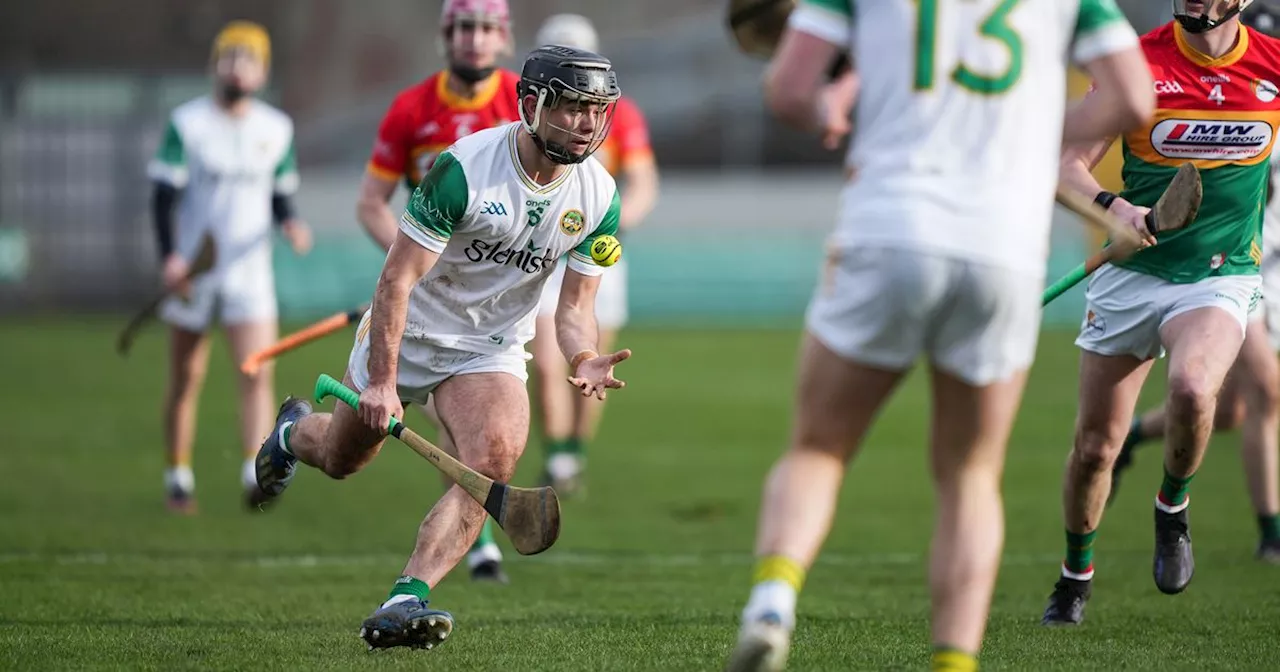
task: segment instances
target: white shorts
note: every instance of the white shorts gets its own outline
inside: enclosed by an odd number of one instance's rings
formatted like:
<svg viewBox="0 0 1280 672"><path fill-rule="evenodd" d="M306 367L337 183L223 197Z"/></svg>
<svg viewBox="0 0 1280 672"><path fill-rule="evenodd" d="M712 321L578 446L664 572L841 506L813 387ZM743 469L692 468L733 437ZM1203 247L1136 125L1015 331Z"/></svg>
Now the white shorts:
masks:
<svg viewBox="0 0 1280 672"><path fill-rule="evenodd" d="M1275 254L1268 254L1265 249L1261 266L1262 298L1260 308L1251 315L1251 320L1260 321L1265 321L1270 343L1273 349L1280 351L1280 258Z"/></svg>
<svg viewBox="0 0 1280 672"><path fill-rule="evenodd" d="M418 340L406 339L401 343L397 367L397 388L402 402L425 404L433 390L446 380L457 375L481 373L508 373L527 385L527 362L531 357L522 346L513 347L498 353L484 354L444 347ZM370 312L366 312L357 329L354 345L349 357L348 368L355 391L362 391L369 383L368 363L370 351L369 338Z"/></svg>
<svg viewBox="0 0 1280 672"><path fill-rule="evenodd" d="M243 260L228 272L220 270L196 279L191 286L189 297L185 300L175 296L167 299L161 305L159 316L165 322L192 332L205 332L216 314L220 322L225 325L270 321L277 319L277 299L271 258L269 253L250 260Z"/></svg>
<svg viewBox="0 0 1280 672"><path fill-rule="evenodd" d="M595 307L598 326L602 330L616 331L622 328L628 320L627 291L627 270L625 260L620 260L604 271L597 294ZM558 263L555 269L544 285L539 307L539 317L549 317L554 315L556 309L565 272L566 264Z"/></svg>
<svg viewBox="0 0 1280 672"><path fill-rule="evenodd" d="M1075 344L1084 350L1106 356L1130 355L1143 360L1164 356L1159 329L1171 318L1191 310L1208 307L1217 307L1230 313L1239 323L1243 335L1251 313L1255 310L1261 294L1261 278L1257 275L1213 276L1194 283L1172 283L1160 278L1106 264L1092 275L1086 289L1086 312Z"/></svg>
<svg viewBox="0 0 1280 672"><path fill-rule="evenodd" d="M1030 367L1033 360L1040 328L1042 279L1024 273L932 253L895 248L863 247L842 252L822 281L808 309L806 321L809 332L833 352L850 360L893 370L907 370L924 353L934 365L976 387L1000 381Z"/></svg>

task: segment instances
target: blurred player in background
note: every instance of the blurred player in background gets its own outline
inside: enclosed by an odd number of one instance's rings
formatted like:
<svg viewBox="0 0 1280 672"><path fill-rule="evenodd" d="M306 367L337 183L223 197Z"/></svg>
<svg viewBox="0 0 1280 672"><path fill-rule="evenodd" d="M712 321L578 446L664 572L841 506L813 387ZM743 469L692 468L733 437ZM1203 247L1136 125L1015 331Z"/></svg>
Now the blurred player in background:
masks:
<svg viewBox="0 0 1280 672"><path fill-rule="evenodd" d="M447 68L402 91L392 103L379 128L377 139L361 185L357 212L360 222L379 245L388 250L398 234L398 219L387 204L401 180L412 193L430 169L439 152L470 133L519 120L516 90L519 75L496 66L499 59L513 53L513 41L507 0L446 0L441 11L441 48L448 62ZM501 567L501 553L494 539L491 520L486 519L481 533L467 558L473 580L508 581ZM453 442L430 402L422 408L439 430L438 443L453 455Z"/></svg>
<svg viewBox="0 0 1280 672"><path fill-rule="evenodd" d="M1042 620L1045 625L1081 624L1094 578L1093 549L1111 486L1112 468L1122 448L1141 389L1156 359L1168 352L1166 398L1168 425L1161 481L1153 503L1154 532L1153 581L1162 594L1179 594L1191 583L1195 567L1189 523L1189 488L1208 446L1219 394L1228 373L1240 356L1252 315L1261 296L1262 222L1273 142L1280 118L1280 41L1240 27L1238 12L1250 1L1199 2L1174 0L1172 20L1141 37L1142 48L1154 77L1158 111L1150 123L1123 135L1124 189L1119 196L1102 190L1090 171L1114 140L1070 144L1064 149L1061 180L1123 220L1139 225L1184 161L1197 165L1203 184L1203 200L1196 219L1183 229L1160 233L1157 243L1120 262L1105 265L1091 276L1086 291L1086 312L1076 344L1081 350L1078 411L1073 445L1065 469L1062 500L1067 549ZM1273 355L1265 351L1266 333L1257 325L1255 347L1244 353L1248 362L1274 369ZM1260 382L1275 375L1258 372Z"/></svg>
<svg viewBox="0 0 1280 672"><path fill-rule="evenodd" d="M1272 150L1271 169L1262 238L1262 308L1251 316L1240 354L1228 375L1218 398L1214 421L1215 431L1241 430L1242 447L1241 456L1251 500L1257 519L1260 537L1256 552L1258 559L1280 565L1280 458L1278 454L1280 427L1280 365L1276 354L1280 349L1280 204L1274 200L1277 173L1280 169L1280 151ZM1144 442L1165 437L1165 407L1161 405L1134 420L1113 468L1108 504L1114 499L1123 472L1132 465L1134 451ZM1280 10L1266 3L1255 3L1240 13L1240 19L1243 24L1267 36L1280 38Z"/></svg>
<svg viewBox="0 0 1280 672"><path fill-rule="evenodd" d="M774 466L765 484L756 547L758 563L729 670L780 669L784 664L796 618L796 599L833 521L844 472L883 403L922 355L929 360L933 399L931 465L937 498L929 572L934 670L975 670L1003 547L1002 475L1006 446L1038 338L1060 142L1102 139L1137 125L1152 112L1153 84L1133 31L1112 0L986 0L962 11L949 3L884 0L855 6L853 0L803 0L792 13L765 78L765 97L776 117L822 136L829 148L850 130L849 112L857 90L857 132L845 161L853 175L844 189L835 232L828 241L828 266L807 312L790 449ZM1068 56L1095 77L1109 94L1064 111ZM850 51L854 68L828 84L826 73L841 51Z"/></svg>
<svg viewBox="0 0 1280 672"><path fill-rule="evenodd" d="M563 47L544 47L529 54L520 79L521 121L461 138L438 157L411 197L382 271L371 308L359 326L343 382L360 393L357 409L338 403L332 413L313 413L306 400L287 398L257 459L259 483L275 497L291 482L299 460L338 479L358 471L378 455L392 417L402 417L404 400L421 404L432 396L464 463L501 483L511 480L530 431L526 344L533 334L535 313L549 266L571 251L556 321L558 341L573 373L569 381L584 393L602 396L624 384L613 376L614 365L630 357L629 351L600 355L594 307L601 269L590 255L594 240L617 232L620 203L614 178L591 156L603 140L620 90L610 62L595 54ZM464 556L488 514L457 484L443 494L419 527L415 548L386 600L365 620L360 634L371 647L431 647L447 638L454 627L451 614L428 608L428 594Z"/></svg>
<svg viewBox="0 0 1280 672"><path fill-rule="evenodd" d="M159 249L163 257L162 278L164 285L181 293L163 304L160 317L171 325L169 387L164 408L164 428L168 465L164 479L169 506L178 512L195 512L195 484L191 464L198 401L209 357L208 331L216 313L227 333L234 362L276 341L278 329L270 233L273 219L296 253L306 254L312 242L308 226L295 215L292 197L298 185L292 121L285 113L253 97L266 83L270 61L270 41L264 27L238 20L227 25L215 38L211 56L214 92L178 106L171 114L162 142L147 171L154 184L153 213ZM238 371L242 447L246 456L241 480L251 509L262 502L254 476L253 455L273 424L273 367L268 363L252 376ZM201 239L211 233L218 258L212 272L190 283L183 282Z"/></svg>
<svg viewBox="0 0 1280 672"><path fill-rule="evenodd" d="M563 383L568 372L555 340L554 317L566 266L559 263L544 288L536 325L536 335L530 346L536 373L538 402L546 452L544 480L562 495L571 496L581 490L587 443L594 437L605 402L575 393ZM623 186L623 197L618 237L639 225L652 209L658 196L659 174L650 145L647 124L640 110L630 98L623 96L618 103L609 135L594 155ZM600 348L609 349L627 320L627 262L622 258L602 278L596 306L600 332ZM537 45L561 45L598 53L598 38L592 23L580 14L558 14L547 19L537 32Z"/></svg>

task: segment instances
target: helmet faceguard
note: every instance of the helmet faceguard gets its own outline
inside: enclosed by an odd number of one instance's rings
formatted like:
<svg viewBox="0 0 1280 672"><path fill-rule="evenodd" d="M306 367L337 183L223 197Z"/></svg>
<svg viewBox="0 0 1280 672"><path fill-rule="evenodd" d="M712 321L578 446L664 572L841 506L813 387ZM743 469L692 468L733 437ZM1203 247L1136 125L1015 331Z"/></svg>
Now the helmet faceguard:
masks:
<svg viewBox="0 0 1280 672"><path fill-rule="evenodd" d="M1234 17L1251 4L1253 0L1171 0L1174 18L1179 22L1183 29L1190 33L1203 33L1213 29L1225 23Z"/></svg>
<svg viewBox="0 0 1280 672"><path fill-rule="evenodd" d="M607 135L621 91L618 85L616 73L608 59L592 52L563 46L544 46L533 51L525 62L518 88L521 121L524 128L532 137L536 146L552 161L559 164L580 163L597 150ZM571 105L577 108L572 114L591 114L599 117L588 135L579 132L575 126L566 128L551 121L551 112ZM526 111L526 100L530 95L536 98L532 114ZM584 150L574 153L572 144L582 145ZM555 136L553 132L563 136L563 141Z"/></svg>
<svg viewBox="0 0 1280 672"><path fill-rule="evenodd" d="M496 69L496 63L480 67L461 62L453 55L453 32L459 24L470 24L474 26L492 26L502 31L504 35L504 45L497 56L510 56L513 51L513 40L509 9L507 0L446 0L442 8L440 24L441 30L439 46L441 54L449 62L449 71L460 79L472 84L479 82L489 77Z"/></svg>

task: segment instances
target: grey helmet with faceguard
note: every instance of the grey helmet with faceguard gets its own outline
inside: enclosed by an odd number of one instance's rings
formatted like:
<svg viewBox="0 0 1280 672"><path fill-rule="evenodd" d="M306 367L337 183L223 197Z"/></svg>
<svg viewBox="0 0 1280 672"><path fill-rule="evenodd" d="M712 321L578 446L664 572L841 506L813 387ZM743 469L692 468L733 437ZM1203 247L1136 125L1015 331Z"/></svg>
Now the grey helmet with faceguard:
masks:
<svg viewBox="0 0 1280 672"><path fill-rule="evenodd" d="M1251 4L1254 0L1171 0L1174 18L1179 22L1184 30L1191 33L1202 33L1213 29L1227 22ZM1188 4L1195 4L1201 7L1200 11L1194 13L1188 9Z"/></svg>
<svg viewBox="0 0 1280 672"><path fill-rule="evenodd" d="M617 101L622 95L610 60L590 51L557 45L541 46L529 54L524 64L517 90L520 100L520 117L524 128L532 137L537 147L555 163L564 164L580 163L597 150L607 135ZM566 144L540 136L539 129L547 112L565 103L597 106L596 111L601 119L594 125L591 136L585 139L588 148L580 154L574 154ZM536 98L531 119L526 110L525 99L528 95ZM546 125L571 137L578 135L573 129L565 129L553 125L548 121Z"/></svg>

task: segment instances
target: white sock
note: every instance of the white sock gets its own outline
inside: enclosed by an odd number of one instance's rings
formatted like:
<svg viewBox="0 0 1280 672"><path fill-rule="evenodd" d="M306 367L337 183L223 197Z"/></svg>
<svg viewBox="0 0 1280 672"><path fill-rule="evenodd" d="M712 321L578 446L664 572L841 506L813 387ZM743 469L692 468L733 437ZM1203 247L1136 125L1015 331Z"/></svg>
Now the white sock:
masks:
<svg viewBox="0 0 1280 672"><path fill-rule="evenodd" d="M783 581L765 581L757 584L753 587L749 601L744 609L742 617L744 622L750 622L758 619L770 612L776 613L781 618L783 626L789 630L794 628L797 596L795 589L789 584Z"/></svg>
<svg viewBox="0 0 1280 672"><path fill-rule="evenodd" d="M171 467L166 469L164 475L164 483L166 490L178 489L189 494L194 491L194 477L192 469L188 464L176 467Z"/></svg>
<svg viewBox="0 0 1280 672"><path fill-rule="evenodd" d="M285 452L291 456L295 455L287 445L285 438L286 434L286 430L292 426L295 422L290 421L281 426L278 433L278 442L284 452Z"/></svg>
<svg viewBox="0 0 1280 672"><path fill-rule="evenodd" d="M1156 508L1166 513L1173 514L1180 512L1187 508L1189 505L1189 495L1186 496L1181 504L1173 505L1165 504L1160 498L1158 494L1155 499L1155 504Z"/></svg>
<svg viewBox="0 0 1280 672"><path fill-rule="evenodd" d="M244 462L242 468L242 484L244 488L248 489L257 488L255 460L252 458L247 458Z"/></svg>
<svg viewBox="0 0 1280 672"><path fill-rule="evenodd" d="M554 479L568 479L577 475L581 470L581 465L578 456L568 453L558 453L551 456L547 462L547 471Z"/></svg>
<svg viewBox="0 0 1280 672"><path fill-rule="evenodd" d="M467 558L469 569L473 569L477 566L488 561L501 562L502 556L499 547L494 543L487 543L469 552Z"/></svg>
<svg viewBox="0 0 1280 672"><path fill-rule="evenodd" d="M1079 573L1070 571L1063 563L1061 570L1061 576L1074 580L1081 581L1089 581L1093 578L1095 571L1092 567L1085 572Z"/></svg>
<svg viewBox="0 0 1280 672"><path fill-rule="evenodd" d="M413 595L405 594L398 594L390 598L383 603L379 608L384 608L402 602L420 599Z"/></svg>

